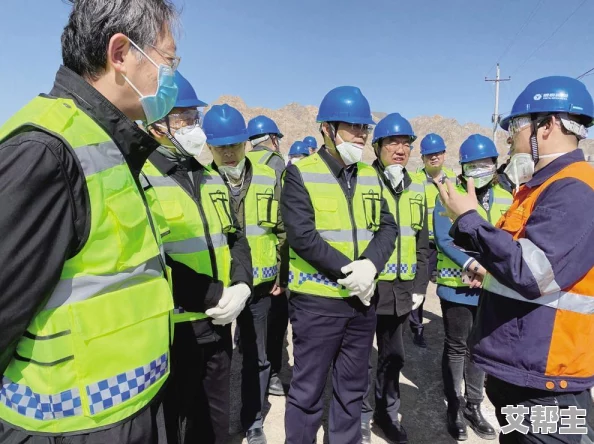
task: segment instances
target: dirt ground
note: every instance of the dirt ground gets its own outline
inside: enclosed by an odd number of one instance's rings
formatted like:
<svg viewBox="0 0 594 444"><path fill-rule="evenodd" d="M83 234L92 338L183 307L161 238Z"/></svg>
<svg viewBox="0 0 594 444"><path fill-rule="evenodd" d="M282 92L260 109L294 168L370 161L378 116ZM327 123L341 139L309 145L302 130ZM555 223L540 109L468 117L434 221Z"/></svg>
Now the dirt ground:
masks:
<svg viewBox="0 0 594 444"><path fill-rule="evenodd" d="M406 361L401 378L401 387L402 405L401 409L402 423L406 430L411 444L438 444L457 443L446 431L445 415L446 407L443 395L443 387L441 379L441 360L443 345L443 326L439 301L435 293L435 286L430 284L425 305L425 335L428 345L428 349L422 349L414 345L409 330L405 336ZM269 444L281 444L285 443L284 426L284 417L285 397L269 396L266 406L264 429ZM231 428L232 437L230 444L246 443L239 424L241 355L235 350L233 361L231 388ZM291 332L289 327L286 362L281 378L285 384L290 381L292 362ZM331 395L331 384L327 383L325 392L326 408L323 425L318 432L317 443L328 443L324 437L327 426L327 415L328 401ZM498 429L493 407L486 398L483 407L483 415ZM468 427L468 440L464 443L475 444L488 442L479 437ZM379 429L373 426L372 433L372 443L387 443ZM377 349L375 345L372 354L374 364L377 357Z"/></svg>

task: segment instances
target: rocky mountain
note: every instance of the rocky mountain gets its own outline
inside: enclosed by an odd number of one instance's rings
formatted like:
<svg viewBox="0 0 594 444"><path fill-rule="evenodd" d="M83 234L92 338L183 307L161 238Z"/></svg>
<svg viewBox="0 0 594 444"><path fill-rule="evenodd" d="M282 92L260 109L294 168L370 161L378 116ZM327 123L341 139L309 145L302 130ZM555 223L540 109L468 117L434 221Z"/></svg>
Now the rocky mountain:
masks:
<svg viewBox="0 0 594 444"><path fill-rule="evenodd" d="M277 110L255 107L248 107L241 98L233 96L222 96L214 104L228 104L238 109L243 115L247 121L256 116L262 114L272 118L279 126L285 137L282 142L281 151L286 154L294 140L301 140L306 136L310 135L315 137L321 146L322 138L319 132L319 126L316 122L317 110L316 106L304 106L293 102ZM409 169L416 168L422 164L419 151L420 141L426 134L434 132L440 134L444 139L448 148L448 154L446 158L446 165L457 170L458 158L457 151L462 142L471 134L478 133L490 137L493 130L475 123L459 123L456 119L435 115L433 116L422 116L410 119L412 125L418 137L409 163ZM501 160L506 159L509 148L506 142L506 133L500 130L497 134L497 145ZM594 140L589 139L581 142L581 146L588 154L594 154ZM370 144L370 138L364 154L364 160L371 163L375 157L373 150ZM200 160L204 162L211 162L210 154L206 148ZM374 118L377 122L387 114L375 111ZM252 147L248 144L248 150Z"/></svg>

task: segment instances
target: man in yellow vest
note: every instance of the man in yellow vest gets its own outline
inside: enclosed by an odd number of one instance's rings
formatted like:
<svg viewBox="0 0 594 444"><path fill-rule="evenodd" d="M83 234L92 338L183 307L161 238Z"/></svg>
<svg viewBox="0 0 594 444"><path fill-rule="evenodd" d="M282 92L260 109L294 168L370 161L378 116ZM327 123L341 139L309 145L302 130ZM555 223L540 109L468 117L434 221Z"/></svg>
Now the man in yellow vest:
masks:
<svg viewBox="0 0 594 444"><path fill-rule="evenodd" d="M394 251L380 275L377 292L376 309L377 319L376 336L378 348L377 375L375 386L375 412L370 405L372 369L369 365L369 386L364 400L361 426L364 444L371 442L370 419L380 428L391 442L408 443L407 435L399 420L400 398L399 378L405 359L403 332L409 313L419 307L424 300L428 282L427 264L428 242L427 213L424 183L425 177L416 173L409 173L406 168L416 136L409 121L396 112L381 120L375 128L372 142L377 158L373 166L384 183L386 200L399 228L399 234Z"/></svg>
<svg viewBox="0 0 594 444"><path fill-rule="evenodd" d="M206 113L203 124L208 144L213 156L213 169L219 172L229 190L232 210L247 238L251 249L254 287L252 299L237 320L239 329L243 357L242 376L242 395L241 422L249 444L266 444L266 438L263 428L263 408L270 375L270 365L266 351L267 320L272 297L284 297L287 281L288 251L285 247L285 234L279 211L280 185L273 170L267 166L251 162L245 155L245 144L247 140L247 130L243 116L233 107L226 105L215 105Z"/></svg>
<svg viewBox="0 0 594 444"><path fill-rule="evenodd" d="M283 135L275 122L267 116L260 115L248 121L248 136L253 149L245 154L252 164L266 165L274 170L279 182L285 167L285 161L280 151L280 145ZM268 393L277 396L285 396L285 389L279 377L283 364L283 351L288 323L288 303L285 293L272 298L268 319L267 346L267 355L271 366Z"/></svg>
<svg viewBox="0 0 594 444"><path fill-rule="evenodd" d="M267 116L260 115L248 121L248 136L253 149L247 153L247 157L254 163L270 166L276 172L279 178L285 168L285 161L280 152L280 145L283 135L274 121Z"/></svg>
<svg viewBox="0 0 594 444"><path fill-rule="evenodd" d="M438 194L438 190L434 183L434 179L436 180L444 176L452 179L456 177L454 171L444 166L446 151L446 146L442 137L434 133L430 133L421 140L421 154L424 167L417 170L425 179L425 190L427 201L429 240L428 270L430 280L435 284L437 275L437 250L434 237L433 228L433 211ZM413 334L413 343L422 348L426 348L427 344L424 338L423 316L424 302L416 309L411 311L409 318L410 327Z"/></svg>
<svg viewBox="0 0 594 444"><path fill-rule="evenodd" d="M364 394L367 388L367 371L376 323L375 310L371 303L377 277L393 252L398 230L383 195L383 185L374 169L361 161L364 146L373 122L368 101L357 87L343 86L331 90L322 101L317 119L320 124L325 144L318 152L288 167L284 176L281 204L290 250L289 288L291 292L289 311L293 330L294 367L285 414L286 443L313 443L322 421L323 405L322 396L329 368L333 367L333 396L330 407L329 442L349 444L361 444L361 411Z"/></svg>
<svg viewBox="0 0 594 444"><path fill-rule="evenodd" d="M154 213L162 215L169 233L163 239L168 266L172 267L175 330L172 352L172 373L165 404L165 414L170 442L176 442L179 435L182 443L224 444L228 439L230 408L230 379L232 350L231 323L239 315L251 293L252 270L249 246L231 211L229 194L223 180L216 171L202 165L196 160L206 143L206 137L198 123L198 108L207 105L198 99L193 86L177 71L176 82L179 92L175 107L166 118L157 122L150 127L151 132L161 145L150 157L143 170L143 178L147 180L147 189L155 192L158 199Z"/></svg>
<svg viewBox="0 0 594 444"><path fill-rule="evenodd" d="M141 0L114 4L107 0L76 1L61 39L64 66L59 69L52 92L35 98L0 128L0 225L3 234L0 239L0 375L0 442L37 443L58 442L81 443L158 443L164 434L161 400L169 371L170 322L173 303L159 233L138 176L149 154L159 145L133 122L139 119L149 124L162 118L174 107L177 91L173 76L179 62L171 29L177 15L170 2Z"/></svg>

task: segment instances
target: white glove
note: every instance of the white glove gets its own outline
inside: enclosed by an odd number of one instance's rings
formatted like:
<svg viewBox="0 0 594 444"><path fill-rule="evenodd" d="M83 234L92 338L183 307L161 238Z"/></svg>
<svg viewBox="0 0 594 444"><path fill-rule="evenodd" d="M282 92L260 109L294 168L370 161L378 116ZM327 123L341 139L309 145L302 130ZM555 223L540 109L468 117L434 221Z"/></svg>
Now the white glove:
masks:
<svg viewBox="0 0 594 444"><path fill-rule="evenodd" d="M227 325L234 321L239 315L244 308L251 293L250 288L245 283L239 283L223 290L223 294L216 307L206 310L205 314L213 319L212 323L215 325Z"/></svg>
<svg viewBox="0 0 594 444"><path fill-rule="evenodd" d="M375 277L377 273L376 267L374 265L369 259L355 261L341 268L341 272L347 276L346 278L337 280L337 283L351 291L349 296L357 296L365 306L369 306L375 290Z"/></svg>
<svg viewBox="0 0 594 444"><path fill-rule="evenodd" d="M420 307L420 306L423 302L425 300L425 296L426 295L413 293L412 295L413 305L412 309L413 311Z"/></svg>

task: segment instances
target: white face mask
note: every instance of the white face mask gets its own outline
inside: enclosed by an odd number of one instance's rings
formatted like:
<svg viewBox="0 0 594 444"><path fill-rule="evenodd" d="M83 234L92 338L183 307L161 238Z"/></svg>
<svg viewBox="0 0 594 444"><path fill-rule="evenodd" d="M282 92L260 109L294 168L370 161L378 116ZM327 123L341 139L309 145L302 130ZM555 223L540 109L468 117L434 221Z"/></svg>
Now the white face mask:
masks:
<svg viewBox="0 0 594 444"><path fill-rule="evenodd" d="M244 157L237 165L232 167L223 165L218 167L219 171L224 174L229 178L233 180L238 180L240 179L244 169L246 159Z"/></svg>
<svg viewBox="0 0 594 444"><path fill-rule="evenodd" d="M340 155L342 159L345 163L348 166L361 161L362 160L363 150L364 146L350 142L343 142L335 146Z"/></svg>
<svg viewBox="0 0 594 444"><path fill-rule="evenodd" d="M206 136L201 127L197 125L192 125L194 126L183 127L175 131L172 135L179 145L173 143L175 149L184 157L196 157L200 155L206 143Z"/></svg>
<svg viewBox="0 0 594 444"><path fill-rule="evenodd" d="M384 173L384 174L390 182L394 190L397 188L402 181L404 177L403 166L399 164L394 164L386 167Z"/></svg>
<svg viewBox="0 0 594 444"><path fill-rule="evenodd" d="M526 183L532 179L535 171L535 164L532 158L532 155L528 153L517 153L512 156L504 172L515 185L517 191L521 185ZM559 157L567 153L553 153L555 154L540 155L538 159Z"/></svg>

